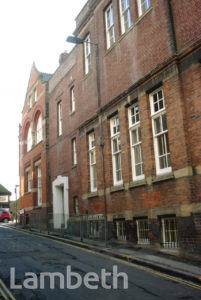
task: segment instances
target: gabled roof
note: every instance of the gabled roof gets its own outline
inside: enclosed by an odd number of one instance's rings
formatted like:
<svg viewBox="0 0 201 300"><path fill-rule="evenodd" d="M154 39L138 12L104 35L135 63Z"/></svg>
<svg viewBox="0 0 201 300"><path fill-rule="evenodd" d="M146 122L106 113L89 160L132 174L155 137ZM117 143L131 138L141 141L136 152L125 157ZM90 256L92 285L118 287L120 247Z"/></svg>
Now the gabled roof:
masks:
<svg viewBox="0 0 201 300"><path fill-rule="evenodd" d="M31 87L32 79L33 81L34 72L35 74L42 84L43 83L47 83L52 76L52 74L40 72L36 67L35 63L33 62L31 70L29 79L26 93L25 98L24 106L25 108L26 98L27 100L27 95L29 91L29 88Z"/></svg>
<svg viewBox="0 0 201 300"><path fill-rule="evenodd" d="M42 72L38 71L37 67L36 67L35 63L33 63L30 74L30 76L28 84L27 93L30 86L30 83L32 79L33 72L35 72L36 75L41 82L41 83L45 83L49 81L49 80L52 76L52 74Z"/></svg>
<svg viewBox="0 0 201 300"><path fill-rule="evenodd" d="M38 77L41 81L42 82L48 82L52 75L52 74L42 72L38 71L38 68L37 70L36 66L34 62L32 67L35 71L38 76Z"/></svg>
<svg viewBox="0 0 201 300"><path fill-rule="evenodd" d="M10 193L4 186L0 184L0 195L11 195L11 191Z"/></svg>
<svg viewBox="0 0 201 300"><path fill-rule="evenodd" d="M39 76L41 81L44 82L48 82L49 80L52 76L52 74L44 73L40 72L40 75Z"/></svg>

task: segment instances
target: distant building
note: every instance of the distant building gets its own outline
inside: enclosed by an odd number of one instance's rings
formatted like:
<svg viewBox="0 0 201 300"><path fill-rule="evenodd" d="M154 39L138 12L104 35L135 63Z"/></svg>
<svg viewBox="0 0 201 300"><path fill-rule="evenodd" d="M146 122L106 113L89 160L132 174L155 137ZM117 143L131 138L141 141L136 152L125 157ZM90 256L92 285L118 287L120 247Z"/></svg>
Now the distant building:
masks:
<svg viewBox="0 0 201 300"><path fill-rule="evenodd" d="M48 136L47 127L48 112L47 103L47 89L48 81L52 75L40 72L39 72L34 64L33 64L30 75L25 101L22 113L22 121L20 133L20 210L28 214L40 211L41 215L46 219L46 211L48 206L47 193L48 184L47 169L47 134Z"/></svg>
<svg viewBox="0 0 201 300"><path fill-rule="evenodd" d="M11 192L7 190L4 186L0 184L0 208L10 209L9 208L10 200Z"/></svg>

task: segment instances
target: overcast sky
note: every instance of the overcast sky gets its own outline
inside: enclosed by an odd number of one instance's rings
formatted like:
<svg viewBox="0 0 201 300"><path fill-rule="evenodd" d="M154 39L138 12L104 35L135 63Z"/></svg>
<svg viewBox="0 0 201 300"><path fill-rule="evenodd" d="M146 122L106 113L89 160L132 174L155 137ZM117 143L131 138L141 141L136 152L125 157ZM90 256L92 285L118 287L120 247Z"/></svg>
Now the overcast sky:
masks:
<svg viewBox="0 0 201 300"><path fill-rule="evenodd" d="M21 119L21 115L30 73L33 62L35 62L37 69L42 72L53 73L58 66L59 54L65 50L69 50L73 47L65 42L66 37L72 34L75 28L75 18L87 1L85 0L20 0L5 0L0 2L0 183L13 193L10 199L15 199L14 189L16 184L19 184L19 173L18 130Z"/></svg>

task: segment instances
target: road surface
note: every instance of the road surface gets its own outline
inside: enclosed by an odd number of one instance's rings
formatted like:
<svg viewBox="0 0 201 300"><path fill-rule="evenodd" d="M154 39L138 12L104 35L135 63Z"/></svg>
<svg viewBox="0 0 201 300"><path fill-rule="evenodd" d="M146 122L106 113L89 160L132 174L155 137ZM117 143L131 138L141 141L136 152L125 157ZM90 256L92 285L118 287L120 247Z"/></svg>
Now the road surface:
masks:
<svg viewBox="0 0 201 300"><path fill-rule="evenodd" d="M181 280L176 281L165 275L160 275L154 271L150 271L145 268L136 266L131 263L123 262L119 260L76 247L26 233L16 231L3 225L0 228L0 295L3 290L3 295L0 296L0 300L5 298L4 283L11 292L14 298L18 300L61 300L65 299L88 300L92 299L99 300L140 300L165 299L169 300L178 299L201 299L201 289L196 288L193 284L183 284Z"/></svg>

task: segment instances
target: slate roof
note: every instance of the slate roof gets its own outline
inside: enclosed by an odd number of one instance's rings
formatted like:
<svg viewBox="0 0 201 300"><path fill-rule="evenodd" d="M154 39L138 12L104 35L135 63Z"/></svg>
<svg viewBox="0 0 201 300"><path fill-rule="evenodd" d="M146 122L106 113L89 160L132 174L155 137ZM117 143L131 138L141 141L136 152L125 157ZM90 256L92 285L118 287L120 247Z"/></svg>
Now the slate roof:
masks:
<svg viewBox="0 0 201 300"><path fill-rule="evenodd" d="M52 75L52 74L45 73L41 72L39 72L39 77L42 82L48 82Z"/></svg>
<svg viewBox="0 0 201 300"><path fill-rule="evenodd" d="M0 184L0 195L11 195L11 191L10 193L4 186Z"/></svg>

